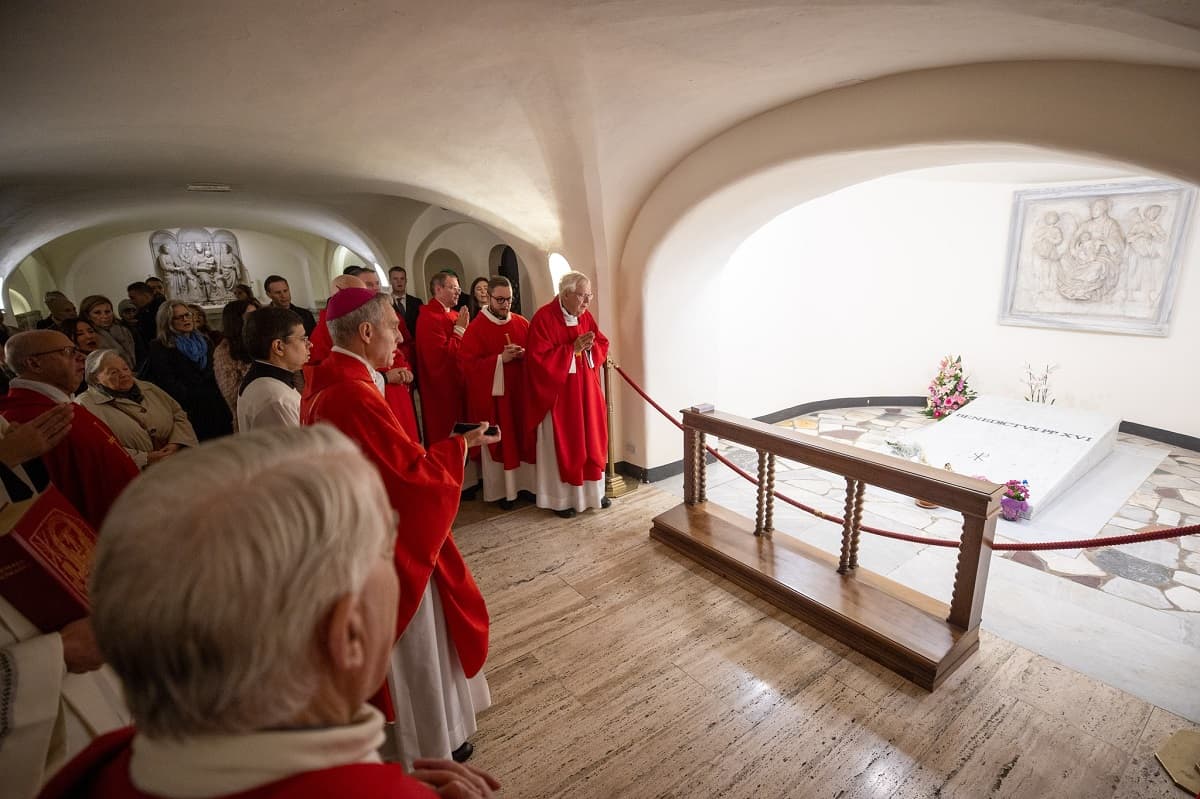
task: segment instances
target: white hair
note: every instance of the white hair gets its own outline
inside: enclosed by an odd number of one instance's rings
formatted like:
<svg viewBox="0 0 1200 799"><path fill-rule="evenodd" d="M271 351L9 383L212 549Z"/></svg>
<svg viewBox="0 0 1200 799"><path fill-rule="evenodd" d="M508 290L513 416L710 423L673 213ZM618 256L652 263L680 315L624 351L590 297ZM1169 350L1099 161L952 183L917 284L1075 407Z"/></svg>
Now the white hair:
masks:
<svg viewBox="0 0 1200 799"><path fill-rule="evenodd" d="M560 278L558 290L560 298L568 293L575 292L579 283L584 282L590 282L588 276L580 272L574 271L569 271Z"/></svg>
<svg viewBox="0 0 1200 799"><path fill-rule="evenodd" d="M306 707L319 683L321 661L316 636L336 601L362 590L370 569L395 532L394 518L378 473L349 438L330 426L275 428L221 439L172 456L134 481L115 502L100 533L90 584L92 621L102 653L123 681L136 726L150 736L180 738L202 734L237 733L286 725Z"/></svg>
<svg viewBox="0 0 1200 799"><path fill-rule="evenodd" d="M124 356L118 351L114 349L99 349L89 354L86 359L84 372L85 382L90 386L95 386L100 384L99 373L103 370L105 361L111 357L121 358L124 362Z"/></svg>
<svg viewBox="0 0 1200 799"><path fill-rule="evenodd" d="M360 324L369 323L377 327L382 324L385 313L385 307L390 307L391 295L379 291L374 297L358 308L336 319L327 319L326 324L328 328L333 342L338 345L344 346L356 340Z"/></svg>

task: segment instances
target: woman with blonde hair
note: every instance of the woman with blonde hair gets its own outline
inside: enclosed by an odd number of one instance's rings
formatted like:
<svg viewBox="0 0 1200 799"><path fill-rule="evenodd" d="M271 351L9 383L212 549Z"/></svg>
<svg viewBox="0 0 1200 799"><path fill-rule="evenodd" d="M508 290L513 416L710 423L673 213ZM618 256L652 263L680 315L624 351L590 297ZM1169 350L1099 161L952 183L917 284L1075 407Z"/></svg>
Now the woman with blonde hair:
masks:
<svg viewBox="0 0 1200 799"><path fill-rule="evenodd" d="M194 316L187 303L177 300L169 300L162 303L156 315L157 336L150 344L143 376L170 394L185 410L200 442L232 433L232 419L230 410L220 392L214 376L211 344L207 337L195 330Z"/></svg>

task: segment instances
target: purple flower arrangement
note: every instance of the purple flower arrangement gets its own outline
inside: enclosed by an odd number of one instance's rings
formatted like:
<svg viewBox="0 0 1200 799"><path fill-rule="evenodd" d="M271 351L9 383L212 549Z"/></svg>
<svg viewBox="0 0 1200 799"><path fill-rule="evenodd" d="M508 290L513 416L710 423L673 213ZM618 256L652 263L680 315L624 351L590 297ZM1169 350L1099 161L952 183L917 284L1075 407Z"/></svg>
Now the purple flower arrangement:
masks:
<svg viewBox="0 0 1200 799"><path fill-rule="evenodd" d="M1001 499L1001 514L1007 521L1015 521L1021 517L1027 512L1029 507L1028 500L1030 492L1027 480L1012 480L1005 481L1005 493Z"/></svg>
<svg viewBox="0 0 1200 799"><path fill-rule="evenodd" d="M963 369L961 356L945 356L940 363L938 374L933 378L928 388L929 394L926 407L923 412L927 416L934 419L941 419L963 406L976 397L977 393L969 388Z"/></svg>

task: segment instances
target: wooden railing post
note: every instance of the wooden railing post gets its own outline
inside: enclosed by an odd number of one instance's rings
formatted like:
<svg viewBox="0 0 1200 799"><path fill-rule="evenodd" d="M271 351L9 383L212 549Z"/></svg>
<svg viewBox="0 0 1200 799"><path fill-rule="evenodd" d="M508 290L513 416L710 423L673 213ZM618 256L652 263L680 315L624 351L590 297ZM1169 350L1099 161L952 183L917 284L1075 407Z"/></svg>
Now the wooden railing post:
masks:
<svg viewBox="0 0 1200 799"><path fill-rule="evenodd" d="M767 483L766 475L767 469L767 453L762 450L758 450L758 465L755 531L755 536L761 536L765 530Z"/></svg>
<svg viewBox="0 0 1200 799"><path fill-rule="evenodd" d="M769 453L767 459L767 468L765 500L764 532L769 533L773 531L773 517L775 482L775 471L776 457L773 453Z"/></svg>
<svg viewBox="0 0 1200 799"><path fill-rule="evenodd" d="M684 500L687 505L697 505L699 493L697 462L697 451L701 437L701 433L693 428L684 426L683 430L684 440Z"/></svg>
<svg viewBox="0 0 1200 799"><path fill-rule="evenodd" d="M978 626L981 620L986 584L990 565L996 520L997 510L994 506L991 513L985 517L974 516L963 513L964 524L954 581L954 587L947 621L964 630L969 630Z"/></svg>

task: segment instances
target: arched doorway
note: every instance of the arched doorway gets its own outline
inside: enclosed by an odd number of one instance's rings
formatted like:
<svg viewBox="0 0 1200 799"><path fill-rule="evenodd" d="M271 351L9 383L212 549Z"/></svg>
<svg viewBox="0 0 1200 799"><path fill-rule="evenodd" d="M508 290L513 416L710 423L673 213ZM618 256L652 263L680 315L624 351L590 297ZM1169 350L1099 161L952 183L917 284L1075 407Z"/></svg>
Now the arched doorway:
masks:
<svg viewBox="0 0 1200 799"><path fill-rule="evenodd" d="M510 245L498 245L492 249L489 258L489 268L491 274L497 274L506 278L512 283L513 297L512 312L522 315L520 266L515 251Z"/></svg>

